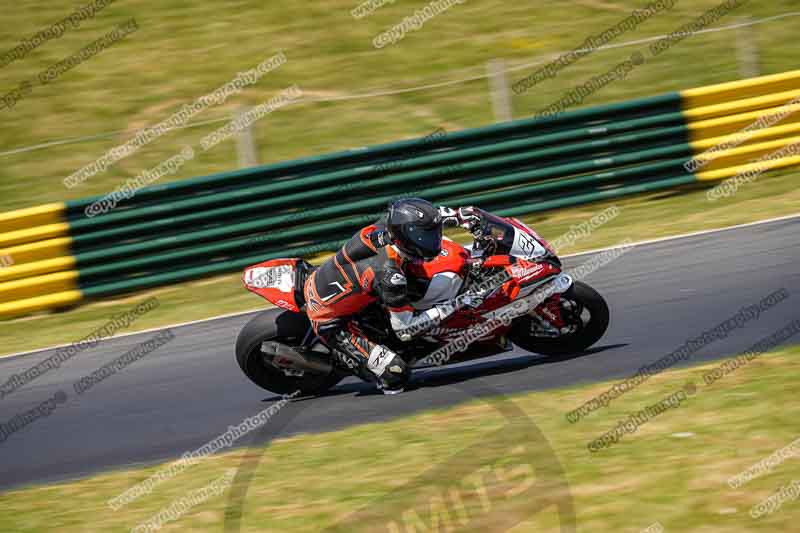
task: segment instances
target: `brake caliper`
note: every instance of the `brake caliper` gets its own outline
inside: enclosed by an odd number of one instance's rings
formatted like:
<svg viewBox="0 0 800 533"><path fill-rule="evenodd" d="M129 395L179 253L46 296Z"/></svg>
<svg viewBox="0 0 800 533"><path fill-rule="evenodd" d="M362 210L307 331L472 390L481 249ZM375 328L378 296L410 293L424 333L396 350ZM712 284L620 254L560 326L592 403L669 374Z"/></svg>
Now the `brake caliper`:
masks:
<svg viewBox="0 0 800 533"><path fill-rule="evenodd" d="M556 328L560 330L566 326L566 324L562 317L561 308L560 294L555 294L536 308L535 312Z"/></svg>

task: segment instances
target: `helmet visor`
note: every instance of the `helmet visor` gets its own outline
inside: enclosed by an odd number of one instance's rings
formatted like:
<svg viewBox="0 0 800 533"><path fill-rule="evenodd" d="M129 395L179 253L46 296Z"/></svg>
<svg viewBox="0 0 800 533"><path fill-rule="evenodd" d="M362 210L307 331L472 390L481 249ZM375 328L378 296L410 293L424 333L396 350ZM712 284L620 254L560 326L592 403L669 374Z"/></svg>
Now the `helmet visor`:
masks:
<svg viewBox="0 0 800 533"><path fill-rule="evenodd" d="M440 254L441 250L442 232L442 228L441 224L435 224L429 227L425 227L415 224L409 224L406 228L406 234L407 238L405 244L408 248L407 252L430 261Z"/></svg>

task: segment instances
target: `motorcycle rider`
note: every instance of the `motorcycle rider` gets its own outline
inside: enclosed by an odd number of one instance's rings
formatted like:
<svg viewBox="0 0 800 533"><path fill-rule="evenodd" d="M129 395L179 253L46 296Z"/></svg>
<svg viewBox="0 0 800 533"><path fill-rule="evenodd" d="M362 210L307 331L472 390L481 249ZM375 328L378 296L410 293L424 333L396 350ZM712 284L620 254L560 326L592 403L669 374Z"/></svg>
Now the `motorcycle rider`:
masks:
<svg viewBox="0 0 800 533"><path fill-rule="evenodd" d="M386 394L401 393L410 376L410 369L400 356L385 346L371 341L352 321L352 317L376 301L388 312L392 329L400 340L409 341L439 324L456 310L451 306L439 305L420 313L413 308L407 292L409 265L434 260L441 253L443 225L459 225L472 231L481 223L480 210L465 206L456 210L438 207L417 197L393 201L381 222L365 227L357 233L335 254L310 275L304 287L308 315L316 334L363 379L377 381L378 388Z"/></svg>

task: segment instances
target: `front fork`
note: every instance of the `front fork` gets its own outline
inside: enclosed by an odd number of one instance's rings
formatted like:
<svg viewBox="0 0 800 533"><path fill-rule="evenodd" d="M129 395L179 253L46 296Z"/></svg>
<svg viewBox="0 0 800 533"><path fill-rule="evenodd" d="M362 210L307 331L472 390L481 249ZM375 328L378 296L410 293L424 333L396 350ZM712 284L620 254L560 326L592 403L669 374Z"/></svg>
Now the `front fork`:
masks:
<svg viewBox="0 0 800 533"><path fill-rule="evenodd" d="M568 275L562 273L551 279L525 288L522 297L526 297L538 291L544 291L548 296L538 305L528 313L535 325L537 335L556 338L566 332L567 326L561 314L561 295L569 290L573 284L572 278Z"/></svg>

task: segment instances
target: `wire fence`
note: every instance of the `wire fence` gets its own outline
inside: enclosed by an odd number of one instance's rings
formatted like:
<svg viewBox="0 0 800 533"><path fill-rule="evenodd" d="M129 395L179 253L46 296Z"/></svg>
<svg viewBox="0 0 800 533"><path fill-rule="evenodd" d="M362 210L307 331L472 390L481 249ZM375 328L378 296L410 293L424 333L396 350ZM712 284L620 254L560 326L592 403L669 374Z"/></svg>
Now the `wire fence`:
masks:
<svg viewBox="0 0 800 533"><path fill-rule="evenodd" d="M367 99L428 91L486 80L490 77L485 65L481 65L450 71L450 75L460 72L481 71L481 73L455 79L439 81L416 86L400 87L373 88L361 93L321 97L304 97L295 101L291 105L297 105ZM111 138L124 134L129 130L117 130L84 136L48 141L42 143L0 151L0 157L4 157L66 145L78 144ZM745 27L750 27L788 18L800 16L800 11L784 13L768 17L697 31L696 34L707 34L738 30ZM568 51L556 51L532 61L503 67L505 73L522 71L546 63ZM608 50L636 46L664 39L667 35L662 34L640 39L600 46L595 50ZM178 130L189 129L230 121L230 117L226 112L225 116L188 123L174 129Z"/></svg>

